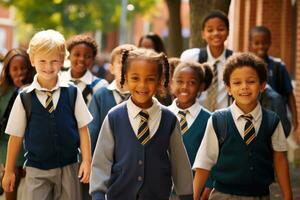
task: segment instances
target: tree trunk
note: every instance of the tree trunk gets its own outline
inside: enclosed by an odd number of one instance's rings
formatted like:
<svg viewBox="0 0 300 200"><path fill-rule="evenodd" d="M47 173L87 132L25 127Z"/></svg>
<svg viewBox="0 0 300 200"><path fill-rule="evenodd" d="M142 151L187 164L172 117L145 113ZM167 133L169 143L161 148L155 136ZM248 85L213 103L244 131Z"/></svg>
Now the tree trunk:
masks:
<svg viewBox="0 0 300 200"><path fill-rule="evenodd" d="M203 41L201 36L202 26L202 21L207 14L213 10L218 9L222 11L227 14L228 13L231 0L191 0L189 1L190 9L190 28L191 32L189 44L190 48L200 47L204 47L205 45L205 41Z"/></svg>
<svg viewBox="0 0 300 200"><path fill-rule="evenodd" d="M179 57L182 51L183 45L183 39L181 33L181 22L180 13L181 0L166 0L167 8L168 6L169 16L168 26L169 30L168 43L167 49L169 58L170 57Z"/></svg>

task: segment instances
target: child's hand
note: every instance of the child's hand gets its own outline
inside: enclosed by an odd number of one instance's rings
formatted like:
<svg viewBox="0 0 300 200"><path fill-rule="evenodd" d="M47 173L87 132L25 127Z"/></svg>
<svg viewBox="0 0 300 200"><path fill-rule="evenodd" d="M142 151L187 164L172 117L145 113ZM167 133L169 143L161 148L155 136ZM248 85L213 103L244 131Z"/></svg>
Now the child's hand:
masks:
<svg viewBox="0 0 300 200"><path fill-rule="evenodd" d="M212 190L212 188L205 187L204 191L202 192L200 200L208 200L209 198L209 196Z"/></svg>
<svg viewBox="0 0 300 200"><path fill-rule="evenodd" d="M14 172L11 172L7 173L9 172L6 173L5 171L4 176L2 182L2 186L5 192L13 192L15 183L15 176Z"/></svg>
<svg viewBox="0 0 300 200"><path fill-rule="evenodd" d="M78 176L79 179L80 177L80 182L85 183L89 183L90 174L91 168L91 162L87 161L82 161L80 165Z"/></svg>

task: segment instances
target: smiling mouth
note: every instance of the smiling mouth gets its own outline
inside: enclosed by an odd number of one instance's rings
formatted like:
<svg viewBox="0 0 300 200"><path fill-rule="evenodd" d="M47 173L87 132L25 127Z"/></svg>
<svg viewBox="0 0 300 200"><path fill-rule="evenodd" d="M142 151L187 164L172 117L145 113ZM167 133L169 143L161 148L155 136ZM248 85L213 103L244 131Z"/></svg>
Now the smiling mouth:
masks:
<svg viewBox="0 0 300 200"><path fill-rule="evenodd" d="M189 94L187 93L180 93L181 96L187 96Z"/></svg>
<svg viewBox="0 0 300 200"><path fill-rule="evenodd" d="M239 94L239 96L250 96L252 94L248 93L246 94Z"/></svg>
<svg viewBox="0 0 300 200"><path fill-rule="evenodd" d="M146 95L148 93L146 92L136 91L137 94L142 95Z"/></svg>

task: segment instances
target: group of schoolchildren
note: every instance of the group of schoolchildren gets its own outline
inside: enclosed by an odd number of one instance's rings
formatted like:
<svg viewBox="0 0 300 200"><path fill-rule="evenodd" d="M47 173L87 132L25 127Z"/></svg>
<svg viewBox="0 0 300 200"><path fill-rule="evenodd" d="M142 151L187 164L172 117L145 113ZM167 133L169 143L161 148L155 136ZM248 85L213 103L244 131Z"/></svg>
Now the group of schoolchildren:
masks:
<svg viewBox="0 0 300 200"><path fill-rule="evenodd" d="M2 183L7 199L16 199L16 193L21 177L25 175L22 166L24 161L26 173L22 199L27 200L70 199L117 200L166 200L170 199L219 200L264 200L270 199L269 186L275 179L275 173L282 192L282 199L291 200L292 196L286 153L287 149L286 137L291 129L287 118L285 104L292 110L293 126L297 129L297 119L295 105L295 99L289 77L284 65L266 54L271 44L271 34L266 27L255 27L250 34L251 53L235 53L225 48L224 44L229 32L229 23L226 15L218 11L212 11L203 21L202 36L208 45L202 49L197 48L185 50L179 59L168 59L162 46L155 48L155 44L151 44L152 35L142 38L138 48L130 44L121 45L112 50L109 70L116 78L110 83L94 76L89 70L97 53L97 45L91 37L84 35L73 36L67 42L59 32L52 30L41 31L35 34L31 40L27 52L20 49L11 50L6 56L0 82L1 90L0 108L1 122L6 125L5 131L1 125L1 162L6 164ZM70 59L71 67L65 72L60 72L66 58ZM275 73L280 73L284 82L278 85ZM264 91L266 86L271 92Z"/></svg>

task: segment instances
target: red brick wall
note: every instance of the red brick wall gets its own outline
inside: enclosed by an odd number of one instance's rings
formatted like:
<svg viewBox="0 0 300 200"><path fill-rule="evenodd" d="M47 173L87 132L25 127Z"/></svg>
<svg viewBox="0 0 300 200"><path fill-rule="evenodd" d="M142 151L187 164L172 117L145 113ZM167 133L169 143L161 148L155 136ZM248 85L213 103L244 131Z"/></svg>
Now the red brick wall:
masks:
<svg viewBox="0 0 300 200"><path fill-rule="evenodd" d="M13 48L13 27L14 29L13 24L10 24L10 12L8 8L5 8L0 6L0 18L6 23L2 24L0 22L0 29L4 30L6 38L5 43L5 48L8 50L12 48Z"/></svg>
<svg viewBox="0 0 300 200"><path fill-rule="evenodd" d="M270 49L269 54L276 57L280 57L286 64L289 71L291 67L291 39L290 41L291 35L291 1L273 0L263 0L262 9L263 16L262 17L262 25L267 26L271 30L272 36L272 44Z"/></svg>

